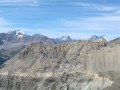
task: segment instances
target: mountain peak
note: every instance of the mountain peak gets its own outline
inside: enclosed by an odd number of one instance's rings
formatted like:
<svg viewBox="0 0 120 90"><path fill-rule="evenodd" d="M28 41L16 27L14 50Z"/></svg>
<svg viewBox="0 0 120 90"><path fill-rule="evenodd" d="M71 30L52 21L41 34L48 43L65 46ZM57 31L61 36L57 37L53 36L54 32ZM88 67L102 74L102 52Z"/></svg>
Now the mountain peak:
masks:
<svg viewBox="0 0 120 90"><path fill-rule="evenodd" d="M16 31L11 31L7 33L10 34L18 36L20 38L24 36L25 35L24 31L18 30L14 30Z"/></svg>
<svg viewBox="0 0 120 90"><path fill-rule="evenodd" d="M62 35L61 40L65 41L69 41L73 40L69 37L71 36L65 35L67 36L63 36Z"/></svg>
<svg viewBox="0 0 120 90"><path fill-rule="evenodd" d="M103 35L100 37L106 40L107 41L111 41L104 35Z"/></svg>
<svg viewBox="0 0 120 90"><path fill-rule="evenodd" d="M94 35L89 39L92 40L98 40L109 41L109 39L104 35L100 36Z"/></svg>
<svg viewBox="0 0 120 90"><path fill-rule="evenodd" d="M71 37L67 35L65 36L60 37L62 38L56 38L55 41L60 43L61 42L65 42L72 41Z"/></svg>

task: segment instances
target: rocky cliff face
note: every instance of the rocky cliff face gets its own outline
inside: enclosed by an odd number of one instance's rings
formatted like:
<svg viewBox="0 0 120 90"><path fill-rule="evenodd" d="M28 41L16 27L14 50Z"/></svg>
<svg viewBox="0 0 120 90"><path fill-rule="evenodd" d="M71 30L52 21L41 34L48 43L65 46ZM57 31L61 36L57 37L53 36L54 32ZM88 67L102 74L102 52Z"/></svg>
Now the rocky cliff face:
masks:
<svg viewBox="0 0 120 90"><path fill-rule="evenodd" d="M33 44L29 46L15 57L13 58L9 61L5 63L7 67L2 68L6 70L12 69L10 70L19 70L24 72L29 71L31 71L34 66L35 70L34 68L32 72L35 71L59 71L57 70L61 71L64 70L69 71L72 69L84 69L90 71L98 72L107 71L119 71L119 57L120 47L119 43L112 42L94 41L74 41L76 42L71 42L67 43L59 44L51 46L37 44ZM15 65L17 64L14 60L18 61L19 65ZM17 69L20 67L25 67L22 69ZM12 67L11 66L13 64L14 64ZM114 62L115 61L117 62ZM10 66L10 69L9 67Z"/></svg>
<svg viewBox="0 0 120 90"><path fill-rule="evenodd" d="M51 72L43 73L36 73L32 74L24 73L16 72L18 73L12 73L2 72L0 75L0 90L100 90L108 86L110 86L113 82L108 79L100 77L96 74L95 73L79 72L63 72L55 73Z"/></svg>
<svg viewBox="0 0 120 90"><path fill-rule="evenodd" d="M8 90L6 89L13 90L99 90L103 89L108 86L112 85L113 82L108 79L103 77L99 77L98 75L94 73L89 73L92 72L101 72L114 71L119 72L120 64L119 57L120 59L119 51L120 53L120 45L119 40L115 40L110 42L85 40L87 41L76 41L65 43L54 45L49 46L41 44L32 44L30 45L21 52L18 54L13 58L2 65L0 71L0 80L3 80L0 84L0 86L1 90ZM33 87L30 86L32 85Z"/></svg>

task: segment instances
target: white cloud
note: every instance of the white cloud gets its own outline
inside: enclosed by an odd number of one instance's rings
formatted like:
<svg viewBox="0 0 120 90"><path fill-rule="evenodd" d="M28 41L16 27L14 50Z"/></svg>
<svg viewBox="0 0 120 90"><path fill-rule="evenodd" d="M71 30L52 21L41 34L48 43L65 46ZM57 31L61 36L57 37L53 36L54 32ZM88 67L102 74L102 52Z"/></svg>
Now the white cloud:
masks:
<svg viewBox="0 0 120 90"><path fill-rule="evenodd" d="M100 31L106 30L104 29L106 28L102 27L101 26L102 23L100 23L91 19L92 18L83 18L85 19L81 18L83 19L71 20L66 20L58 21L59 23L57 24L62 25L60 26L67 28L65 29L69 28L69 30L73 30L72 29L77 31L81 31L79 30L84 31L86 31L84 32L89 31L97 31L95 30ZM63 29L62 28L62 30L63 30Z"/></svg>
<svg viewBox="0 0 120 90"><path fill-rule="evenodd" d="M119 14L120 14L120 10L118 10L114 13Z"/></svg>
<svg viewBox="0 0 120 90"><path fill-rule="evenodd" d="M0 0L0 2L4 3L4 2L8 3L17 2L33 2L38 0Z"/></svg>
<svg viewBox="0 0 120 90"><path fill-rule="evenodd" d="M25 3L21 4L23 3L18 3L6 4L1 4L0 2L0 6L40 6L36 4L23 4Z"/></svg>
<svg viewBox="0 0 120 90"><path fill-rule="evenodd" d="M76 2L74 3L70 3L71 5L82 6L94 6L94 4L81 2Z"/></svg>
<svg viewBox="0 0 120 90"><path fill-rule="evenodd" d="M38 0L0 0L0 6L13 6L17 5L22 6L24 5L29 6L38 6L39 4L38 5Z"/></svg>
<svg viewBox="0 0 120 90"><path fill-rule="evenodd" d="M120 16L104 16L100 17L96 17L88 19L90 20L99 21L112 21L110 22L115 21L120 21Z"/></svg>
<svg viewBox="0 0 120 90"><path fill-rule="evenodd" d="M70 38L77 39L88 39L93 35L106 35L109 39L113 39L119 37L120 37L120 36L119 32L118 34L109 34L110 30L111 32L110 26L109 28L107 27L108 32L104 32L100 34L101 33L90 32L93 31L98 30L102 31L100 30L105 30L106 27L102 27L98 26L100 23L96 23L96 26L95 23L87 23L87 21L86 21L82 24L80 20L78 25L78 27L75 23L75 19L74 22L71 21L63 20L61 20L62 24L64 22L70 22L65 24L69 24L73 24L74 23L75 24L72 26L70 25L69 28L67 26L67 28L68 29L70 30L67 32L67 30L66 31L66 32L62 31L61 32L57 31L58 27L56 30L52 30L51 28L49 29L38 29L24 28L20 27L16 28L18 27L14 27L12 28L7 25L12 25L12 23L8 22L4 18L0 18L0 22L1 20L0 25L1 23L0 29L0 33L11 31L16 30L21 30L28 34L32 34L39 33L43 35L45 35L51 38L58 38L64 35L68 35L72 37ZM80 33L81 28L82 29L87 30L91 30L88 32ZM72 32L71 31L70 33L71 29L76 29L79 31L75 32L76 31ZM63 27L64 28L59 28L59 29L63 30L66 29L66 28L65 28ZM79 25L83 24L82 25L82 26ZM108 25L111 26L111 25L112 24ZM77 26L74 26L75 25Z"/></svg>
<svg viewBox="0 0 120 90"><path fill-rule="evenodd" d="M69 20L63 19L59 20L53 23L52 21L52 24L56 25L56 28L52 27L51 27L48 29L43 28L39 29L35 29L19 27L14 27L16 23L14 23L11 21L9 21L4 18L0 17L0 33L2 32L6 32L16 30L22 30L29 34L35 33L39 33L47 36L53 38L61 37L63 35L70 35L72 38L77 39L87 39L93 35L95 34L98 35L102 34L108 36L109 39L111 39L115 38L120 37L120 30L119 32L120 26L119 27L120 20L120 16L102 16L98 17L93 17L78 19L71 20L70 18ZM79 33L82 31L84 33ZM62 30L62 32L59 31ZM110 34L113 33L115 34Z"/></svg>
<svg viewBox="0 0 120 90"><path fill-rule="evenodd" d="M9 25L8 21L1 17L0 18L0 26L4 26Z"/></svg>
<svg viewBox="0 0 120 90"><path fill-rule="evenodd" d="M68 30L69 33L69 30L73 32L79 32L94 33L107 33L105 34L114 33L120 33L120 24L119 26L120 20L120 16L98 16L94 17L89 17L85 18L87 17L81 18L80 17L77 19L72 20L74 19L68 19L68 20L66 19L58 20L60 27L61 27L63 28L58 28L60 31L60 29L63 30Z"/></svg>
<svg viewBox="0 0 120 90"><path fill-rule="evenodd" d="M110 5L112 6L105 4L98 4L92 3L78 2L73 2L75 3L70 3L71 5L80 6L81 6L87 9L91 9L99 11L115 11L120 10L120 7L118 6Z"/></svg>
<svg viewBox="0 0 120 90"><path fill-rule="evenodd" d="M0 27L0 33L5 33L11 31L13 30L10 28Z"/></svg>
<svg viewBox="0 0 120 90"><path fill-rule="evenodd" d="M97 8L97 10L104 11L115 11L116 9L116 7L111 7L113 6L109 7L111 6L101 6Z"/></svg>

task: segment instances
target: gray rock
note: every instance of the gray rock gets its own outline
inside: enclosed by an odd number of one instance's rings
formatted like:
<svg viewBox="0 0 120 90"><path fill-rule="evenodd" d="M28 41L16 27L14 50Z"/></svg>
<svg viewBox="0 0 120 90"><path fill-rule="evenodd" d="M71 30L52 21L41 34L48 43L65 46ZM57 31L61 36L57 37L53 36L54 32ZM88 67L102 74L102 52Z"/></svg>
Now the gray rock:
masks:
<svg viewBox="0 0 120 90"><path fill-rule="evenodd" d="M111 42L97 41L91 40L87 40L85 41L74 41L60 44L52 45L36 44L32 44L30 45L10 60L6 62L1 66L0 73L0 78L1 82L0 87L3 90L8 90L9 88L12 90L99 90L103 89L108 86L111 86L113 82L112 81L108 79L103 77L100 77L95 73L92 72L103 72L114 71L119 72L120 64L120 59L119 61L120 55L119 56L120 50L120 44L119 40L109 41ZM17 82L20 83L16 87ZM8 83L12 83L12 85L10 84ZM36 78L35 80L33 79Z"/></svg>

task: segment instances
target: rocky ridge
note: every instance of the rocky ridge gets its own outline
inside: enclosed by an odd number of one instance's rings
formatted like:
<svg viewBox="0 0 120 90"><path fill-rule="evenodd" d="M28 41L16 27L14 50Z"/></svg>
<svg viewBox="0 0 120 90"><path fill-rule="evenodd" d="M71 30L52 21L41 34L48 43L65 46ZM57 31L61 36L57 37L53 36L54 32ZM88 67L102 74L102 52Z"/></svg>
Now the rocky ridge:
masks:
<svg viewBox="0 0 120 90"><path fill-rule="evenodd" d="M78 41L74 41L60 44L52 45L36 44L32 44L30 45L21 52L18 54L13 58L2 65L0 71L1 72L0 76L5 77L1 79L4 81L1 85L2 90L8 90L5 88L8 88L8 84L4 85L4 82L5 84L7 79L10 83L15 83L11 85L10 84L11 90L17 90L16 84L18 81L19 85L19 89L18 90L28 90L28 89L31 82L34 87L34 89L33 88L29 89L29 90L80 90L99 90L103 89L108 86L111 86L113 82L111 80L107 79L108 77L104 78L104 76L100 77L95 73L90 73L93 72L103 72L114 71L119 72L119 55L118 55L120 50L119 49L120 45L119 40L116 40L108 42L92 40L87 40L83 41L82 40ZM24 82L25 86L22 87L22 83L21 78L22 78ZM8 78L10 75L10 78L14 78L12 80ZM29 85L25 84L27 81ZM29 77L27 80L25 78Z"/></svg>

